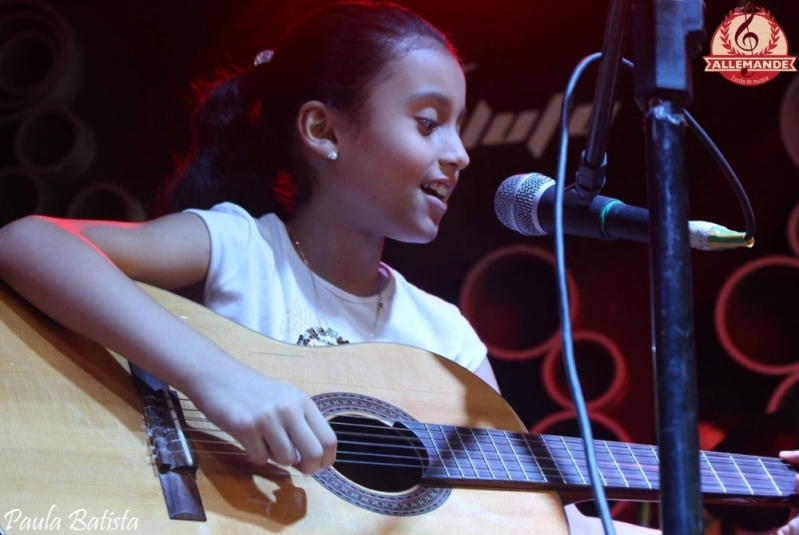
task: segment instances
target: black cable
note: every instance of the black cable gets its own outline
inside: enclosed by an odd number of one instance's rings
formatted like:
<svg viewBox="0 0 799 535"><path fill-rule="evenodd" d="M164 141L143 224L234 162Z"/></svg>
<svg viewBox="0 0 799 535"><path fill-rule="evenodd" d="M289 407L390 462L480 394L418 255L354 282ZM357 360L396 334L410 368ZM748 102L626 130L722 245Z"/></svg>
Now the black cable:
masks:
<svg viewBox="0 0 799 535"><path fill-rule="evenodd" d="M748 241L753 239L756 229L754 213L747 195L736 174L727 160L712 140L704 130L687 110L683 110L685 117L690 129L700 140L719 166L723 171L737 198L745 219L746 228L745 239ZM634 72L634 64L628 60L622 59L622 65L630 72Z"/></svg>

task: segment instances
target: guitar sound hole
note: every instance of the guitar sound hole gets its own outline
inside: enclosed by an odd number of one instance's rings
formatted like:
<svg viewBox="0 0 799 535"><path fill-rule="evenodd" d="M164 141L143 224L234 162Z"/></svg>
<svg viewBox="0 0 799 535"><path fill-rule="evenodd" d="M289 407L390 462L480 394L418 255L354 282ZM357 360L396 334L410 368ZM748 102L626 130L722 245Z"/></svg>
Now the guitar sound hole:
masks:
<svg viewBox="0 0 799 535"><path fill-rule="evenodd" d="M374 491L393 493L406 491L416 486L422 477L427 458L423 444L410 430L396 427L391 427L380 421L370 418L344 415L332 417L329 421L338 438L338 447L334 469L350 481Z"/></svg>

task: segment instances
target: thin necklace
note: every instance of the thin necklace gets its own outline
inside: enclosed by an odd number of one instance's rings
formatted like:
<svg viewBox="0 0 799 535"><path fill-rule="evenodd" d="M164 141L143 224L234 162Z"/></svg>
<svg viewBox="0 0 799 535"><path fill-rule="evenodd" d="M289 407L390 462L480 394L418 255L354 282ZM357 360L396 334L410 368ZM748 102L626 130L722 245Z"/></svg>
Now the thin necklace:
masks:
<svg viewBox="0 0 799 535"><path fill-rule="evenodd" d="M314 275L305 256L299 241L294 234L292 227L291 230L288 232L308 272L311 279L315 294L318 314L321 318L317 318L322 328L330 332L336 334L329 327L321 302L320 296ZM374 342L377 327L381 312L384 307L380 282L380 273L378 269L377 278L378 300L377 302L375 318L370 337ZM322 327L322 318L324 321L324 327Z"/></svg>

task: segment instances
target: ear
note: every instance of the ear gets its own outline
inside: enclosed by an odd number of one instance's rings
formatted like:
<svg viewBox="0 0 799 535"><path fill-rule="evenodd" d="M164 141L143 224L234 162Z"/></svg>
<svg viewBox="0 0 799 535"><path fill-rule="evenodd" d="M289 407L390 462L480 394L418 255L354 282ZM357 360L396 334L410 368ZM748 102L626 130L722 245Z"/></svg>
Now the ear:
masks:
<svg viewBox="0 0 799 535"><path fill-rule="evenodd" d="M326 158L331 150L337 150L338 140L336 134L336 125L338 117L334 111L324 104L318 101L309 101L301 106L297 116L297 127L303 145L322 158Z"/></svg>

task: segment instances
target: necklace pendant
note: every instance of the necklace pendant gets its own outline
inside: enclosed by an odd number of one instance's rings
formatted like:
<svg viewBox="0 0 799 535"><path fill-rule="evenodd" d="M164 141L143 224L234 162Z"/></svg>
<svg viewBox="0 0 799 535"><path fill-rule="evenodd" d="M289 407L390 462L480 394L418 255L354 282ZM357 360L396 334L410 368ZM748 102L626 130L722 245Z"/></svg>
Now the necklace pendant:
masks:
<svg viewBox="0 0 799 535"><path fill-rule="evenodd" d="M333 329L321 327L312 327L307 329L304 333L300 335L297 341L297 345L313 347L324 346L332 346L344 344L348 344L350 342L344 339Z"/></svg>

